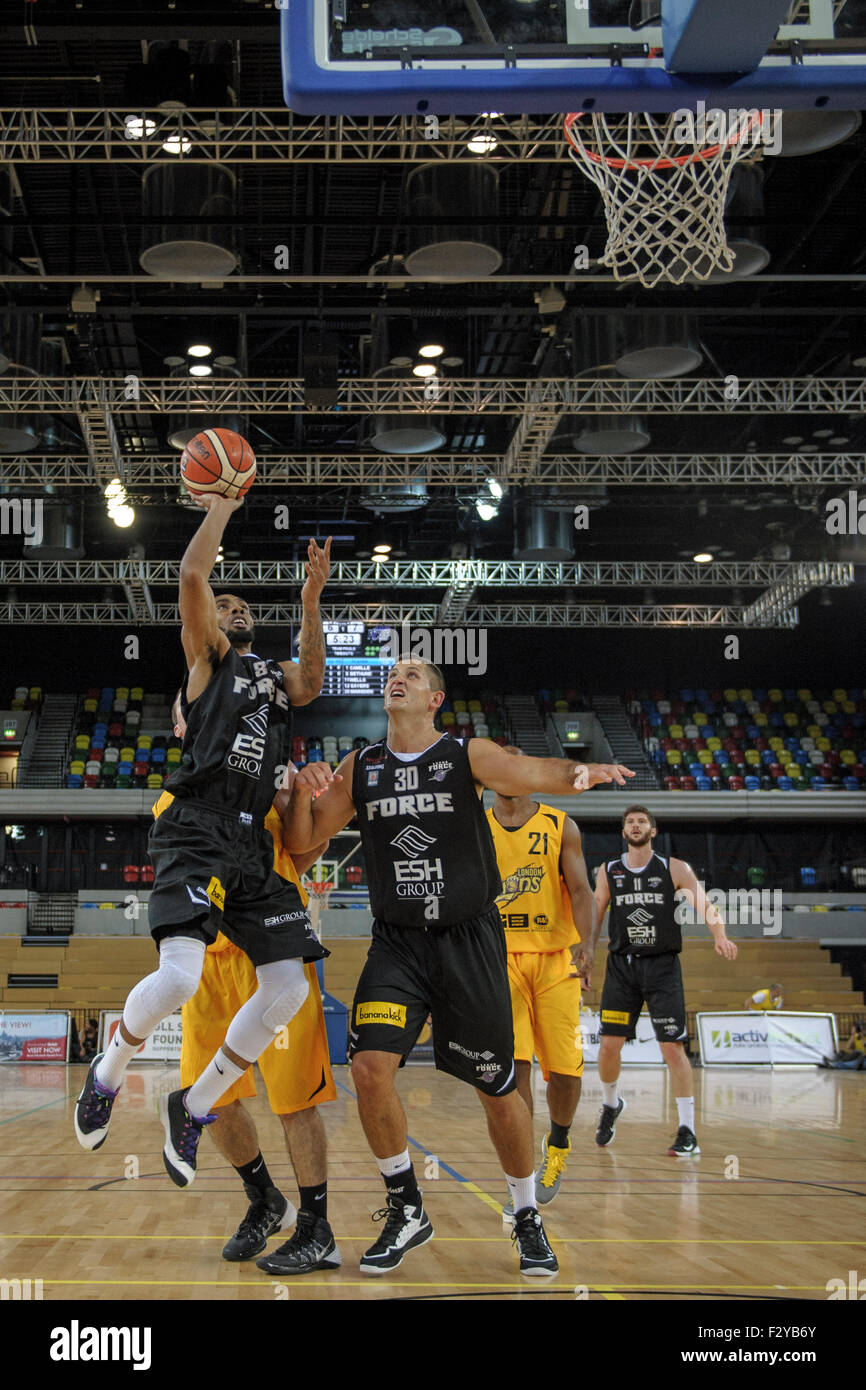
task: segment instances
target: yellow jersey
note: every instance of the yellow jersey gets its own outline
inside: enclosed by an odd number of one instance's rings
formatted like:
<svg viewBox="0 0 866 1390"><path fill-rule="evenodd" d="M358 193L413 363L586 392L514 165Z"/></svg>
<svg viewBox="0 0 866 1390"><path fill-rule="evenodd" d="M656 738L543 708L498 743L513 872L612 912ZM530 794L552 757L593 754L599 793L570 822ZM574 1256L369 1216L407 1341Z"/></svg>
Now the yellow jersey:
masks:
<svg viewBox="0 0 866 1390"><path fill-rule="evenodd" d="M560 856L565 814L545 804L539 804L535 813L522 827L511 829L502 827L491 809L486 812L492 835L503 888L496 900L505 930L507 952L514 953L532 952L539 953L557 952L579 942L580 938L574 921L569 892L560 872Z"/></svg>
<svg viewBox="0 0 866 1390"><path fill-rule="evenodd" d="M752 1006L755 1010L766 1011L773 1009L781 1009L783 1000L780 996L773 1000L769 987L758 991L753 994L750 1001Z"/></svg>
<svg viewBox="0 0 866 1390"><path fill-rule="evenodd" d="M308 897L295 868L294 862L289 852L284 849L282 843L282 820L273 806L267 814L264 822L274 841L274 870L283 878L292 882L298 889L303 907L307 906ZM175 798L171 792L163 791L152 808L155 820L172 802ZM208 946L207 950L212 953L224 951L232 944L220 931L215 941Z"/></svg>

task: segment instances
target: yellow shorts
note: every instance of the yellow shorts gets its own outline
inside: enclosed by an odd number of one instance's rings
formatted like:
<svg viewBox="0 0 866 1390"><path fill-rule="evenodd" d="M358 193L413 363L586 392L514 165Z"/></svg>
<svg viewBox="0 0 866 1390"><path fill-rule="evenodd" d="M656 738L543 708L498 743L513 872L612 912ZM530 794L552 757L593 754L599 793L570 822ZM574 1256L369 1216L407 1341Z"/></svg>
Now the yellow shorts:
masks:
<svg viewBox="0 0 866 1390"><path fill-rule="evenodd" d="M321 995L314 963L304 965L310 988L306 1001L287 1029L288 1046L276 1046L286 1038L278 1036L257 1061L274 1114L290 1114L336 1098L336 1089L331 1071ZM257 989L256 971L245 953L227 941L225 950L206 951L200 985L195 995L182 1008L181 1086L190 1086L211 1060L222 1043L232 1018ZM258 1094L251 1067L216 1103L215 1108Z"/></svg>
<svg viewBox="0 0 866 1390"><path fill-rule="evenodd" d="M568 1076L582 1076L583 1057L580 1021L581 984L575 973L569 948L550 953L508 953L507 964L512 1003L515 1043L514 1060L531 1061L534 1054L538 1058L545 1080L549 1079L550 1072Z"/></svg>

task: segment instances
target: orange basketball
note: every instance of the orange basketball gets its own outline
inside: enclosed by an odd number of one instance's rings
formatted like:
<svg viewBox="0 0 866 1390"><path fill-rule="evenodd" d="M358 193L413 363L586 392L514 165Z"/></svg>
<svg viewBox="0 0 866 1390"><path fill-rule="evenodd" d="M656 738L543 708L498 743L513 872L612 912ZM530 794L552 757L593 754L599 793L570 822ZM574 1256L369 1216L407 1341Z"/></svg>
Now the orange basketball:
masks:
<svg viewBox="0 0 866 1390"><path fill-rule="evenodd" d="M244 497L255 479L256 463L252 448L242 436L224 427L203 430L189 442L182 454L180 464L181 477L188 491L194 496L211 493L232 499Z"/></svg>

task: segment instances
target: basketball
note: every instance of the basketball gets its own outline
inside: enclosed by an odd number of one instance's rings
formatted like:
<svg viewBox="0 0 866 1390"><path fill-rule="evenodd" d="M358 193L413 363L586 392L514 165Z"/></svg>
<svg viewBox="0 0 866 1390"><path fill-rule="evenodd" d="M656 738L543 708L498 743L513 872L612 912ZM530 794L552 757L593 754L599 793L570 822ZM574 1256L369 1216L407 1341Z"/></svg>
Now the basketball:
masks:
<svg viewBox="0 0 866 1390"><path fill-rule="evenodd" d="M181 476L190 495L216 494L232 499L244 497L255 479L256 463L252 448L242 436L226 428L215 428L202 431L191 440L182 453L180 466Z"/></svg>

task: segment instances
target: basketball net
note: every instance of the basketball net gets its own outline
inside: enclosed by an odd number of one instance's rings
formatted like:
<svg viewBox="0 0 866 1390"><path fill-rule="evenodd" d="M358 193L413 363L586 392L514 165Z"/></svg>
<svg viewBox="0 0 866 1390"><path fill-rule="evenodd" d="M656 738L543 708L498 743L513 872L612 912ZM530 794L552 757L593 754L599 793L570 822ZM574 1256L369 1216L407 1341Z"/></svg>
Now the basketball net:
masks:
<svg viewBox="0 0 866 1390"><path fill-rule="evenodd" d="M727 244L724 220L726 196L733 167L741 158L758 155L754 142L762 121L760 111L737 113L730 129L679 112L667 117L635 112L608 116L602 113L572 113L566 116L564 129L570 156L601 193L608 229L608 239L602 263L612 269L616 280L637 280L648 289L661 281L678 284L686 280L705 280L716 270L731 272L735 260Z"/></svg>
<svg viewBox="0 0 866 1390"><path fill-rule="evenodd" d="M321 935L320 924L322 912L327 908L330 897L335 885L333 880L326 881L314 881L310 883L307 910L310 922L317 937L321 942Z"/></svg>

